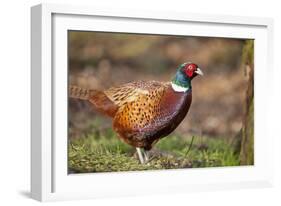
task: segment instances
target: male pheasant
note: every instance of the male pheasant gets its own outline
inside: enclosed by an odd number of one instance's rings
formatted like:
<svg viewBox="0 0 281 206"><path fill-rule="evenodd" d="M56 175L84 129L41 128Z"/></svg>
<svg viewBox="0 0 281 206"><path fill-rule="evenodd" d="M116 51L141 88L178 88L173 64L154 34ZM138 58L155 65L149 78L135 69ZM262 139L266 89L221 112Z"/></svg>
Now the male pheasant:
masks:
<svg viewBox="0 0 281 206"><path fill-rule="evenodd" d="M147 81L139 81L128 83L102 91L91 89L84 89L74 86L70 86L70 97L82 99L86 100L93 104L95 109L113 119L113 128L121 140L130 145L136 147L139 159L142 164L148 162L149 158L147 153L158 140L170 134L180 123L186 115L190 107L192 99L192 92L191 81L196 75L204 75L195 63L182 63L177 69L175 77L169 82Z"/></svg>

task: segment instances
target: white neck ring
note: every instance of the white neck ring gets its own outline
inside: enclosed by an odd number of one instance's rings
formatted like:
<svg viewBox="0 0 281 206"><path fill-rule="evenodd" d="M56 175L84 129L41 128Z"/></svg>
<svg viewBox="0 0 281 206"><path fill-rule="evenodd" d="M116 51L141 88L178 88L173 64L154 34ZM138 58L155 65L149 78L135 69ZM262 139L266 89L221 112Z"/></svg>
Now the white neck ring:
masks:
<svg viewBox="0 0 281 206"><path fill-rule="evenodd" d="M185 92L189 90L189 88L188 87L184 87L177 85L173 83L171 83L171 85L174 91L179 92Z"/></svg>

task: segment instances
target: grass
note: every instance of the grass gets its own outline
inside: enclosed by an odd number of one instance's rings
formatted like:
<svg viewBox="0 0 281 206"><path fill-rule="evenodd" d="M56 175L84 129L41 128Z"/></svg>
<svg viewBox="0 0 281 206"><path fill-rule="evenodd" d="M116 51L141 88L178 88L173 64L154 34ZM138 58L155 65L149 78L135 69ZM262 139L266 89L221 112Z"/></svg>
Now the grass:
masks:
<svg viewBox="0 0 281 206"><path fill-rule="evenodd" d="M235 166L239 165L239 155L235 153L232 145L223 138L212 138L193 136L195 137L184 137L177 135L171 135L159 141L150 153L153 158L148 164L143 165L139 163L134 148L120 141L111 129L107 129L101 133L97 133L83 137L70 140L68 150L68 157L69 173L105 172L120 171L130 171L147 170L166 169L189 168L211 167L228 166Z"/></svg>

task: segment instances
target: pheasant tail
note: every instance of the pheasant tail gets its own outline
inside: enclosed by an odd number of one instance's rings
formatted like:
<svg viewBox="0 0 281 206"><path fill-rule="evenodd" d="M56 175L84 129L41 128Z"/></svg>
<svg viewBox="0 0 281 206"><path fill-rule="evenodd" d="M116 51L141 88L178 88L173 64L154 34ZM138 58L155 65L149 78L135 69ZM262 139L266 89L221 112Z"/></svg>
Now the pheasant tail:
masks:
<svg viewBox="0 0 281 206"><path fill-rule="evenodd" d="M69 90L69 97L72 98L80 99L84 100L88 100L90 96L90 90L88 89L81 88L76 86L70 85Z"/></svg>
<svg viewBox="0 0 281 206"><path fill-rule="evenodd" d="M93 105L95 109L104 114L111 117L114 117L118 109L118 106L108 98L106 94L102 91L90 89L81 88L76 86L71 85L69 88L69 97L72 98L78 99L87 100Z"/></svg>

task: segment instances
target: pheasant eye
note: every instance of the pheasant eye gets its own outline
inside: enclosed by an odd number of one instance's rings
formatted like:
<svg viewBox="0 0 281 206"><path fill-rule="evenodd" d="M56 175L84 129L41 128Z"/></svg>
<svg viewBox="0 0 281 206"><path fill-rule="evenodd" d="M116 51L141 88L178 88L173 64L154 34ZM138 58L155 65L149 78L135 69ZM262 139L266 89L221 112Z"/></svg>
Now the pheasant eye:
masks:
<svg viewBox="0 0 281 206"><path fill-rule="evenodd" d="M186 66L185 69L188 70L195 71L196 69L196 65L194 64L190 64Z"/></svg>

